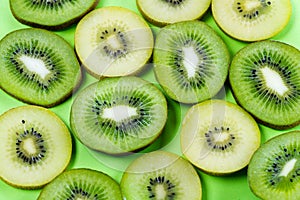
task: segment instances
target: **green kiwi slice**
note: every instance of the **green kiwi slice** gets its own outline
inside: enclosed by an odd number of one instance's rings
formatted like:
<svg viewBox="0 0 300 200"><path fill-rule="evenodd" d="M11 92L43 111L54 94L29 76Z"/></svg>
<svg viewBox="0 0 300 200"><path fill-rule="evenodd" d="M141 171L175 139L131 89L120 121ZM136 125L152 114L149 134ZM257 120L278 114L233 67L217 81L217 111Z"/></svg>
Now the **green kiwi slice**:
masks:
<svg viewBox="0 0 300 200"><path fill-rule="evenodd" d="M148 24L138 15L132 11L126 8L111 6L94 10L81 19L77 26L75 33L75 49L80 60L88 72L97 78L102 77L112 77L130 75L139 73L150 58L152 54L154 40L152 32Z"/></svg>
<svg viewBox="0 0 300 200"><path fill-rule="evenodd" d="M197 21L188 21L184 22L180 22L163 27L158 34L156 40L153 56L154 70L156 78L165 91L172 99L185 103L196 103L210 98L217 94L223 86L227 76L230 60L230 56L226 45L213 29L203 22Z"/></svg>
<svg viewBox="0 0 300 200"><path fill-rule="evenodd" d="M300 70L300 51L294 47L284 43L276 41L262 41L253 43L243 48L234 57L229 72L229 79L232 90L236 100L241 106L258 119L261 123L273 128L280 129L288 129L300 123L300 116L296 111L300 109Z"/></svg>
<svg viewBox="0 0 300 200"><path fill-rule="evenodd" d="M84 89L76 98L73 103L71 111L70 120L71 127L74 133L81 142L87 146L93 149L111 154L123 154L137 150L148 145L154 141L160 134L165 125L167 117L167 103L165 98L161 91L155 86L141 78L130 76L125 77L114 77L106 78L92 84Z"/></svg>
<svg viewBox="0 0 300 200"><path fill-rule="evenodd" d="M184 21L191 20L195 20L201 18L209 8L212 0L151 0L153 1L145 0L136 0L137 6L142 15L146 19L150 22L158 26L163 26L174 23Z"/></svg>
<svg viewBox="0 0 300 200"><path fill-rule="evenodd" d="M216 22L223 31L232 37L244 41L257 41L267 39L272 37L276 35L284 29L287 25L289 21L292 11L292 6L290 0L226 0L228 1L220 0L212 0L212 6L211 6L213 18L214 18Z"/></svg>
<svg viewBox="0 0 300 200"><path fill-rule="evenodd" d="M189 199L198 200L202 200L202 188L200 179L196 171L190 163L181 157L173 153L159 150L144 154L132 162L128 167L124 173L121 180L121 189L125 199L130 200L138 200L142 199L144 200L149 199L162 200L160 199L169 200L185 200Z"/></svg>
<svg viewBox="0 0 300 200"><path fill-rule="evenodd" d="M1 162L0 169L0 178L9 184L15 187L27 189L33 189L40 188L51 181L57 176L64 171L68 165L71 158L72 148L72 142L71 135L67 127L57 115L51 111L42 107L30 105L26 105L10 109L0 116L0 158Z"/></svg>
<svg viewBox="0 0 300 200"><path fill-rule="evenodd" d="M122 200L121 190L119 185L113 178L106 174L102 172L96 170L85 168L77 168L66 171L53 180L53 181L43 188L40 194L37 199L38 200L86 200Z"/></svg>
<svg viewBox="0 0 300 200"><path fill-rule="evenodd" d="M48 107L54 106L64 101L80 83L81 77L81 70L73 48L61 37L49 31L35 28L27 28L23 29L17 30L6 35L0 42L0 54L2 55L0 59L0 87L9 94L27 103Z"/></svg>
<svg viewBox="0 0 300 200"><path fill-rule="evenodd" d="M290 131L279 135L272 138L263 144L254 154L249 164L247 175L249 185L253 193L262 199L272 199L276 200L289 199L300 199L300 190L299 192L300 183L300 131Z"/></svg>
<svg viewBox="0 0 300 200"><path fill-rule="evenodd" d="M93 9L98 5L99 0L10 0L10 8L13 15L18 21L24 24L35 27L42 28L50 30L59 30L67 27L77 22L87 13Z"/></svg>
<svg viewBox="0 0 300 200"><path fill-rule="evenodd" d="M184 155L188 160L201 170L214 175L224 175L236 172L247 166L253 153L260 145L261 140L259 127L250 114L237 105L223 100L208 100L190 107L182 123L182 127L180 135L181 148Z"/></svg>

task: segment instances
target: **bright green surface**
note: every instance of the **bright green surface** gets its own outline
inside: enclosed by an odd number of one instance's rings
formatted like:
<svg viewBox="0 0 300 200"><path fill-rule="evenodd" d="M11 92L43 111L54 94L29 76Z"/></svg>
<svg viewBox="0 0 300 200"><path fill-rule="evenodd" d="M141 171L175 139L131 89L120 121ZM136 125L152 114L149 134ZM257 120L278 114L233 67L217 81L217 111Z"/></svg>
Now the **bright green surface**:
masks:
<svg viewBox="0 0 300 200"><path fill-rule="evenodd" d="M246 176L246 169L230 176L224 177L215 177L199 172L203 188L203 200L248 200L257 199L251 192L248 186ZM76 140L74 138L74 151L72 160L68 168L76 168L83 167L100 170L112 176L115 180L120 181L122 175L122 171L134 157L113 157L90 151ZM174 102L170 102L169 111L170 118L167 124L167 127L160 139L149 148L144 150L155 149L162 147L166 150L180 154L180 147L178 134L182 117L186 113L187 106L181 106ZM299 38L300 29L299 22L296 23L296 19L300 19L300 4L298 0L292 0L293 12L288 26L278 35L272 39L283 41L300 49L300 36ZM1 0L0 7L0 38L11 31L26 27L15 20L10 12L9 7L8 0ZM32 200L36 199L40 191L27 191L13 188L0 180L0 200ZM201 19L210 25L221 35L228 47L232 55L246 44L235 40L227 36L217 27L212 18L209 12ZM9 109L23 104L0 90L0 114ZM65 123L69 126L69 116L70 108L73 98L69 98L65 103L50 109L61 117ZM129 8L137 12L135 0L101 0L98 7L113 5ZM57 32L74 46L74 41L73 41L75 26L65 30ZM262 131L262 139L263 141L281 133L272 129L260 126ZM226 98L232 102L232 97L227 84L224 89L218 96L220 99L226 91ZM97 80L87 74L80 88L84 88L88 84ZM155 80L151 68L142 76L151 81ZM293 128L300 129L300 126Z"/></svg>

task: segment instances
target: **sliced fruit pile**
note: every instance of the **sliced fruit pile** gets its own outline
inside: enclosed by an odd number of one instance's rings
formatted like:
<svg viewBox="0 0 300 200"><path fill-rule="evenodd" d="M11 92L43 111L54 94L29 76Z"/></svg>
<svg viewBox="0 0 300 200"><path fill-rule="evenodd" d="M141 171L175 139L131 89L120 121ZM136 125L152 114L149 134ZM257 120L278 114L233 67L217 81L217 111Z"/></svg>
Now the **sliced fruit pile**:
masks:
<svg viewBox="0 0 300 200"><path fill-rule="evenodd" d="M0 179L14 187L26 189L41 189L38 199L152 199L201 200L205 189L198 173L210 176L218 176L241 172L248 179L249 189L258 197L264 199L299 199L300 169L300 131L288 131L273 138L267 138L261 127L271 131L294 128L300 123L298 111L300 107L300 51L292 45L272 39L287 27L292 14L292 4L290 0L135 0L135 11L119 6L105 6L98 0L9 0L11 14L22 24L32 26L10 32L0 40L0 88L24 105L11 108L0 115ZM113 158L129 158L131 162L121 174L119 182L115 175L88 168L77 168L69 164L72 158L72 138L67 125L76 139L91 152ZM163 133L171 141L171 134L179 136L172 153L168 151L169 146L151 147ZM224 39L234 39L244 45L235 54ZM174 116L169 116L172 103L178 105L182 119L173 122ZM201 21L209 8L215 27ZM74 47L61 35L65 31L73 31ZM62 119L50 108L60 113L59 108L68 108L67 117ZM180 131L173 134L177 126L166 123L179 123ZM226 92L225 98L219 96ZM230 100L228 93L234 95ZM51 32L59 29L63 32ZM174 130L165 129L173 126Z"/></svg>

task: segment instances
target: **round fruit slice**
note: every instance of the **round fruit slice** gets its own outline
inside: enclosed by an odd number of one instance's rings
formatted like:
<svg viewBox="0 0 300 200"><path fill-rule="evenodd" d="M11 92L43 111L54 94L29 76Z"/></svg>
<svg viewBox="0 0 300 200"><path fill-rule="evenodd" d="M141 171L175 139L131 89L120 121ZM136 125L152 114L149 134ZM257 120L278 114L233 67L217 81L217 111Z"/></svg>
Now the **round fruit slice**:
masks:
<svg viewBox="0 0 300 200"><path fill-rule="evenodd" d="M186 158L197 167L206 172L215 175L221 175L233 173L247 166L251 157L260 144L260 131L256 122L247 112L235 104L221 100L208 100L190 108L187 113L182 124L181 137L181 149Z"/></svg>
<svg viewBox="0 0 300 200"><path fill-rule="evenodd" d="M264 41L250 44L238 52L233 58L229 73L229 79L235 98L240 105L264 124L277 129L284 129L292 127L300 123L300 115L296 111L300 109L300 51L293 47L284 43L273 41Z"/></svg>
<svg viewBox="0 0 300 200"><path fill-rule="evenodd" d="M0 177L7 183L17 187L28 189L40 188L54 179L58 175L64 171L68 164L71 158L72 148L72 142L70 132L64 123L51 111L45 108L34 106L22 106L9 110L0 116L0 158L1 162L0 169Z"/></svg>
<svg viewBox="0 0 300 200"><path fill-rule="evenodd" d="M10 0L10 8L13 15L17 20L24 24L32 26L37 27L43 28L51 30L58 30L67 27L76 22L81 18L88 12L96 7L99 1L100 0L29 0Z"/></svg>
<svg viewBox="0 0 300 200"><path fill-rule="evenodd" d="M121 190L119 185L116 181L106 174L99 171L88 169L82 168L77 169L73 169L65 172L60 175L45 187L44 187L39 196L37 200L60 200L64 199L66 200L73 199L84 200L82 199L91 200L122 200Z"/></svg>
<svg viewBox="0 0 300 200"><path fill-rule="evenodd" d="M153 57L155 75L157 80L170 97L180 102L187 103L196 103L210 98L217 94L223 86L227 76L230 59L229 53L227 47L220 37L207 25L203 22L197 21L189 21L168 25L161 29L157 36L155 46Z"/></svg>
<svg viewBox="0 0 300 200"><path fill-rule="evenodd" d="M75 36L75 48L80 60L89 73L98 78L103 76L110 77L129 75L138 73L148 61L152 54L154 40L152 32L149 26L142 18L132 11L125 8L117 7L105 7L93 11L86 15L79 23L76 29Z"/></svg>
<svg viewBox="0 0 300 200"><path fill-rule="evenodd" d="M91 148L97 150L112 154L118 154L125 153L139 149L146 146L155 140L160 134L166 122L167 116L167 103L163 94L152 84L138 77L128 77L116 78L106 78L89 86L80 93L74 101L72 106L70 120L71 127L74 133L82 143Z"/></svg>
<svg viewBox="0 0 300 200"><path fill-rule="evenodd" d="M300 185L300 131L291 131L274 137L262 145L254 154L249 164L247 176L249 185L254 194L263 199L272 199L276 200L289 199L300 199L300 193L299 189Z"/></svg>
<svg viewBox="0 0 300 200"><path fill-rule="evenodd" d="M143 155L132 162L128 167L124 173L121 182L121 189L124 196L127 200L148 199L172 199L185 200L190 199L197 200L201 200L202 196L202 189L200 179L196 171L190 163L179 156L170 152L160 151L155 151Z"/></svg>
<svg viewBox="0 0 300 200"><path fill-rule="evenodd" d="M228 1L220 0L212 0L212 13L215 20L222 30L232 37L240 40L247 41L255 41L267 39L272 37L279 33L288 23L291 15L292 9L290 0L226 0Z"/></svg>
<svg viewBox="0 0 300 200"><path fill-rule="evenodd" d="M150 22L156 25L161 26L182 21L193 20L201 18L208 9L212 0L151 0L153 1L145 0L137 0L137 6L139 10L146 19Z"/></svg>
<svg viewBox="0 0 300 200"><path fill-rule="evenodd" d="M2 55L0 59L0 87L9 94L25 102L32 104L49 107L59 104L70 95L80 82L81 78L81 70L75 54L71 46L61 37L49 31L31 28L14 31L5 36L0 42L0 54Z"/></svg>

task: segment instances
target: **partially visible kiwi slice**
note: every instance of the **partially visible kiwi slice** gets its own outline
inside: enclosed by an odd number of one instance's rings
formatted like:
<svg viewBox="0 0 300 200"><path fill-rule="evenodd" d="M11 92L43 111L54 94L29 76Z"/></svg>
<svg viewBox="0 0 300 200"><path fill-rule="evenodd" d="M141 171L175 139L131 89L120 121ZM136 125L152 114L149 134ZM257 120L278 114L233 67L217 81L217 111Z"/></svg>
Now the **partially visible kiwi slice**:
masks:
<svg viewBox="0 0 300 200"><path fill-rule="evenodd" d="M18 21L24 24L36 27L52 30L59 30L67 27L77 22L87 13L93 9L98 5L99 0L10 0L10 8L13 15Z"/></svg>
<svg viewBox="0 0 300 200"><path fill-rule="evenodd" d="M253 117L237 105L223 100L208 100L191 107L188 111L183 121L182 126L180 139L182 152L187 159L197 167L206 172L215 175L223 175L232 173L242 169L247 166L253 153L260 145L261 140L259 128Z"/></svg>
<svg viewBox="0 0 300 200"><path fill-rule="evenodd" d="M280 129L288 129L300 123L300 115L296 111L300 109L300 51L294 47L284 43L276 41L262 41L250 44L239 51L233 58L229 73L229 79L233 93L238 103L262 123L273 128Z"/></svg>
<svg viewBox="0 0 300 200"><path fill-rule="evenodd" d="M132 162L128 167L124 173L121 180L121 189L125 199L130 200L145 200L149 199L162 200L202 200L202 188L200 179L196 171L190 163L178 155L164 151L155 151L143 155Z"/></svg>
<svg viewBox="0 0 300 200"><path fill-rule="evenodd" d="M54 106L65 100L79 84L81 79L81 69L73 49L63 38L49 31L35 28L27 28L14 31L6 35L0 42L0 54L2 55L0 59L0 87L9 94L27 103L48 107Z"/></svg>
<svg viewBox="0 0 300 200"><path fill-rule="evenodd" d="M0 169L0 177L9 184L19 188L31 189L40 188L51 181L57 176L65 170L71 158L72 148L72 142L69 130L59 117L51 111L45 108L31 105L24 106L13 108L7 111L0 116L0 158L1 162Z"/></svg>
<svg viewBox="0 0 300 200"><path fill-rule="evenodd" d="M196 103L210 98L217 94L223 86L227 76L230 60L230 56L226 45L213 29L203 22L197 21L186 21L184 22L180 22L163 27L158 34L156 40L153 56L154 70L156 78L168 95L172 98L180 102L187 103Z"/></svg>
<svg viewBox="0 0 300 200"><path fill-rule="evenodd" d="M300 130L283 133L265 142L254 154L249 164L247 176L249 185L253 193L262 199L272 199L276 200L289 199L300 199L300 190L299 192L300 184Z"/></svg>
<svg viewBox="0 0 300 200"><path fill-rule="evenodd" d="M93 83L82 91L76 98L73 103L70 116L70 124L73 132L82 143L91 148L100 151L112 154L124 154L139 149L148 145L156 139L160 134L165 125L167 117L167 103L165 98L161 91L149 82L137 77L132 76L123 77L105 78L97 82Z"/></svg>
<svg viewBox="0 0 300 200"><path fill-rule="evenodd" d="M292 6L290 0L222 0L212 0L212 11L213 17L222 30L229 35L234 38L245 41L255 41L267 39L272 37L276 35L285 28L289 21L292 11Z"/></svg>
<svg viewBox="0 0 300 200"><path fill-rule="evenodd" d="M136 0L137 6L142 15L150 22L158 26L162 26L178 22L190 20L195 20L201 18L210 6L212 0L151 0L153 1L145 0Z"/></svg>
<svg viewBox="0 0 300 200"><path fill-rule="evenodd" d="M113 178L108 175L104 173L99 171L86 168L77 168L66 171L61 174L45 187L42 190L37 200L85 200L122 200L121 190L119 185Z"/></svg>
<svg viewBox="0 0 300 200"><path fill-rule="evenodd" d="M144 66L150 58L152 54L154 40L152 32L148 24L138 15L129 9L113 6L111 7L104 7L93 11L86 15L78 24L75 33L75 48L80 60L89 73L98 78L103 76L108 77L112 77L130 75L136 74L142 70Z"/></svg>

